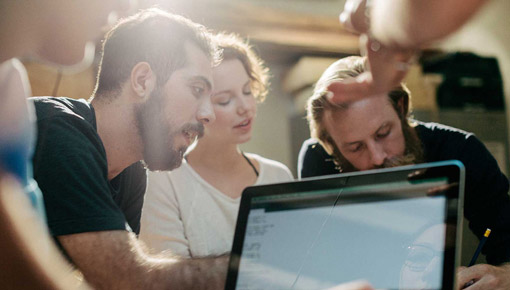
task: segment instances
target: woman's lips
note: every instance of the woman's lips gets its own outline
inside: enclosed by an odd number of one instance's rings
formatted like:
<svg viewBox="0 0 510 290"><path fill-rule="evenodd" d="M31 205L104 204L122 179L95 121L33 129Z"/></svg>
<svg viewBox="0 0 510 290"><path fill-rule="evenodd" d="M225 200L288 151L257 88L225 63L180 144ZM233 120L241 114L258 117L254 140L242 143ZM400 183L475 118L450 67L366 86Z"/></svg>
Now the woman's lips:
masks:
<svg viewBox="0 0 510 290"><path fill-rule="evenodd" d="M234 128L239 129L249 129L251 127L252 119L250 118L251 119L247 119L239 124L239 125L234 126Z"/></svg>

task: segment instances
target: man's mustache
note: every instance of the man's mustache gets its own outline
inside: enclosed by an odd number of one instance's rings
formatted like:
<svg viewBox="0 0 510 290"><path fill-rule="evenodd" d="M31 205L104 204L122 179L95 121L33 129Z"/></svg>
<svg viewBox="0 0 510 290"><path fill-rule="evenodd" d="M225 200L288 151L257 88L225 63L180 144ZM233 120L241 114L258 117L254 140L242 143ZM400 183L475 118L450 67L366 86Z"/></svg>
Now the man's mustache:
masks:
<svg viewBox="0 0 510 290"><path fill-rule="evenodd" d="M407 165L415 164L416 162L416 156L413 154L405 154L407 155L393 157L393 158L386 159L381 165L375 167L378 168L389 168Z"/></svg>
<svg viewBox="0 0 510 290"><path fill-rule="evenodd" d="M194 123L196 124L187 123L182 127L182 131L196 134L197 138L200 138L204 136L204 127L202 123Z"/></svg>

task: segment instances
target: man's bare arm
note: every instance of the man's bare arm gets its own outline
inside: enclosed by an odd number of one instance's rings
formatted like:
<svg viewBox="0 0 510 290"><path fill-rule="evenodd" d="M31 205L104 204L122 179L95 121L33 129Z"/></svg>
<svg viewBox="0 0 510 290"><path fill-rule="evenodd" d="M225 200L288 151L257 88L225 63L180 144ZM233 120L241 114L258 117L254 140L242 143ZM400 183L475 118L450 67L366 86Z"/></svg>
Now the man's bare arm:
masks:
<svg viewBox="0 0 510 290"><path fill-rule="evenodd" d="M405 1L399 0L372 0L370 18L370 29L372 34L377 40L386 45L391 47L406 48L419 48L423 45L439 39L455 31L474 15L488 0L409 0Z"/></svg>
<svg viewBox="0 0 510 290"><path fill-rule="evenodd" d="M405 76L412 62L415 51L425 45L453 32L474 15L487 0L362 0L347 0L344 10L340 16L340 20L346 29L363 34L360 50L367 55L368 63L368 70L355 78L332 83L327 89L331 92L329 100L333 103L342 103L358 100L370 96L374 96L386 93L398 86Z"/></svg>
<svg viewBox="0 0 510 290"><path fill-rule="evenodd" d="M181 259L170 255L157 257L146 254L142 245L133 234L123 231L104 231L102 232L92 232L68 235L58 237L60 242L78 268L82 272L89 283L98 289L223 289L226 277L228 257L193 259Z"/></svg>

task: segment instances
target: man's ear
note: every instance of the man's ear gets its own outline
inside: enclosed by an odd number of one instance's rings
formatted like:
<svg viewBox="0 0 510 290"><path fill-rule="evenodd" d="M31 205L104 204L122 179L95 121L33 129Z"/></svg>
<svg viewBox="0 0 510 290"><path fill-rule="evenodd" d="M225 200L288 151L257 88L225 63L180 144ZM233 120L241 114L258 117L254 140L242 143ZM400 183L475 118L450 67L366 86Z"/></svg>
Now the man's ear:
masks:
<svg viewBox="0 0 510 290"><path fill-rule="evenodd" d="M404 103L404 98L399 98L398 102L397 103L397 107L399 116L404 117L405 117L404 115L407 110L406 106L408 105Z"/></svg>
<svg viewBox="0 0 510 290"><path fill-rule="evenodd" d="M134 94L133 95L137 97L138 100L145 102L150 95L154 89L156 85L156 77L152 70L150 65L146 62L141 62L136 64L133 68L131 72L130 79L130 86Z"/></svg>

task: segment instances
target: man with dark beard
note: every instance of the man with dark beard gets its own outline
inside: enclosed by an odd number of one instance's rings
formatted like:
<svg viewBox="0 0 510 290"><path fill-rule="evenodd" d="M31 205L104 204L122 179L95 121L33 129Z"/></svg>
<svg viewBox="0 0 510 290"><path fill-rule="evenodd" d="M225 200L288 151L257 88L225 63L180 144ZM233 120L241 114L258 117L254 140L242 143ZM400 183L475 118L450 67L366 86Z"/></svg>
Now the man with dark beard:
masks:
<svg viewBox="0 0 510 290"><path fill-rule="evenodd" d="M151 8L123 20L108 32L104 41L96 88L91 101L44 97L33 99L37 114L38 139L34 160L34 176L43 192L49 229L61 249L83 274L86 280L97 289L198 289L223 289L226 272L227 257L184 260L170 255L151 257L136 238L146 184L146 171L140 160L151 170L170 170L179 166L185 150L195 139L203 134L203 124L214 121L215 117L210 98L212 86L212 66L219 55L206 29L184 18Z"/></svg>
<svg viewBox="0 0 510 290"><path fill-rule="evenodd" d="M313 95L308 101L307 112L312 138L304 142L299 155L298 172L300 178L418 163L456 159L461 161L466 169L464 213L469 222L469 227L478 238L482 237L486 228L497 229L486 244L483 251L489 264L495 265L510 262L510 200L508 195L509 185L508 179L500 170L496 161L481 142L471 133L435 123L424 123L410 119L410 105L409 91L402 85L385 94L347 103L334 104L329 101L328 85L335 81L353 79L364 72L366 67L366 59L359 57L347 57L332 64L323 74L317 83ZM508 265L497 266L484 265L471 267L459 272L459 279L468 281L495 278L494 283L508 283L507 274L510 269Z"/></svg>

